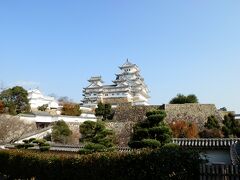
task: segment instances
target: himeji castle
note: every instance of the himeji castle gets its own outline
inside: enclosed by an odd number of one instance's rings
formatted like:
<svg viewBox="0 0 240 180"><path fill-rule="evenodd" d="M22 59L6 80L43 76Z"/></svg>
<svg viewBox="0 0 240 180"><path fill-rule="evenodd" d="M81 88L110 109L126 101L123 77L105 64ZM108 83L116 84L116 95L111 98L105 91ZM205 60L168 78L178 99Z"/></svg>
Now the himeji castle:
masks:
<svg viewBox="0 0 240 180"><path fill-rule="evenodd" d="M112 82L115 84L109 85L104 85L101 76L97 76L89 78L90 85L86 88L84 88L83 93L84 99L82 100L83 106L88 107L96 107L99 102L108 103L114 106L120 105L122 104L129 103L133 105L148 105L149 93L148 87L144 82L144 78L141 77L139 67L135 64L133 64L127 60L123 65L119 67L121 72L118 74L116 74L116 79Z"/></svg>

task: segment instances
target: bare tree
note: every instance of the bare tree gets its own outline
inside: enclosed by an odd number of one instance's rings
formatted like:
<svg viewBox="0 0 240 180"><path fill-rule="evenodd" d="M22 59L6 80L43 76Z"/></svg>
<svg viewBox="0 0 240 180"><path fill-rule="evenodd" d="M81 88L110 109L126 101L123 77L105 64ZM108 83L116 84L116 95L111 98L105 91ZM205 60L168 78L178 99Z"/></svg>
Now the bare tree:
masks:
<svg viewBox="0 0 240 180"><path fill-rule="evenodd" d="M60 103L73 103L73 99L72 99L67 96L61 96L63 97L59 97L58 100Z"/></svg>
<svg viewBox="0 0 240 180"><path fill-rule="evenodd" d="M5 115L0 115L0 144L4 144L12 142L17 140L22 136L25 134L35 131L37 128L35 123L28 123L23 121L19 118L15 116Z"/></svg>

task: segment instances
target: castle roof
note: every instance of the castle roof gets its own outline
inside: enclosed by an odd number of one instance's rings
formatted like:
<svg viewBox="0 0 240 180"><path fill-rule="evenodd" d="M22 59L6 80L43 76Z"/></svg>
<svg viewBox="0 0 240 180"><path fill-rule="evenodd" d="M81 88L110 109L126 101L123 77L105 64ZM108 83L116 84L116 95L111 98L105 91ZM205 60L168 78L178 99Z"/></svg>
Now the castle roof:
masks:
<svg viewBox="0 0 240 180"><path fill-rule="evenodd" d="M118 68L122 69L134 67L138 69L138 66L137 65L132 63L127 59L125 63L121 66Z"/></svg>
<svg viewBox="0 0 240 180"><path fill-rule="evenodd" d="M99 81L103 83L102 78L101 76L93 76L87 81L91 82L95 81Z"/></svg>

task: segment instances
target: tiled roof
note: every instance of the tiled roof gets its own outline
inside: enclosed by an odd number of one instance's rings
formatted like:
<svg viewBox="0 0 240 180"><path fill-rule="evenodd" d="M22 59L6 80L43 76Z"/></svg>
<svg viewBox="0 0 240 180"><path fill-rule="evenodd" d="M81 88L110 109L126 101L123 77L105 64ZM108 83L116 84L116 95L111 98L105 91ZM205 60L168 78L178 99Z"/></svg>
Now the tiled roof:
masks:
<svg viewBox="0 0 240 180"><path fill-rule="evenodd" d="M196 139L178 138L174 138L172 142L181 146L188 147L197 147L201 148L214 147L229 147L233 144L234 144L239 141L240 141L240 138L208 138L202 139L204 138Z"/></svg>

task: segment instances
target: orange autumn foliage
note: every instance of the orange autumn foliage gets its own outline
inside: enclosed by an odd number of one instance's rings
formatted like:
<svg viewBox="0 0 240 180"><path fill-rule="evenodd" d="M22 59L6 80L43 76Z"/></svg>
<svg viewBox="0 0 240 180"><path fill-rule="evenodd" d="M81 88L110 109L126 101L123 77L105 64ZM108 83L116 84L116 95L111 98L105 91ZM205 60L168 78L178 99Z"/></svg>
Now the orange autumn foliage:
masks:
<svg viewBox="0 0 240 180"><path fill-rule="evenodd" d="M80 116L81 114L80 106L79 104L71 103L64 103L63 106L61 114L63 115L72 116Z"/></svg>
<svg viewBox="0 0 240 180"><path fill-rule="evenodd" d="M197 138L198 136L198 132L199 134L198 128L196 124L197 123L189 123L185 121L181 120L177 120L179 121L175 121L171 123L170 122L170 126L172 130L173 136L175 138Z"/></svg>

